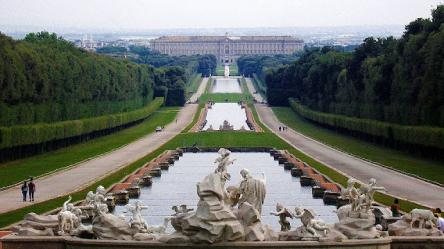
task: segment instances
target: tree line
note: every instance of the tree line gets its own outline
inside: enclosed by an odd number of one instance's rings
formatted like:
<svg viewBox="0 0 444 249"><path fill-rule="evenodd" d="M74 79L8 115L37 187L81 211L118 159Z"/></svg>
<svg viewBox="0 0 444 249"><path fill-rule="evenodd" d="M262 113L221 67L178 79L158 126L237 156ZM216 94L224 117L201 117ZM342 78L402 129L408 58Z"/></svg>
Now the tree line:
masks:
<svg viewBox="0 0 444 249"><path fill-rule="evenodd" d="M0 126L8 126L38 123L49 123L66 120L78 119L134 110L143 107L153 99L154 91L154 68L146 65L141 65L127 61L113 59L106 56L97 55L77 48L71 43L54 34L43 32L29 34L22 40L14 40L0 33Z"/></svg>
<svg viewBox="0 0 444 249"><path fill-rule="evenodd" d="M124 57L125 56L130 60L136 63L149 65L155 67L155 92L154 90L155 96L166 98L166 105L183 105L186 100L186 85L190 83L192 78L196 74L200 74L205 77L208 77L215 74L217 63L216 56L207 54L208 55L171 56L154 51L149 48L141 46L129 46L128 49L124 47L105 47L97 50L98 53Z"/></svg>
<svg viewBox="0 0 444 249"><path fill-rule="evenodd" d="M292 97L301 104L313 110L318 111L387 122L404 125L416 125L444 127L444 6L440 5L432 11L432 19L426 19L419 18L408 24L402 37L398 39L392 37L376 39L372 37L365 39L363 43L352 52L346 52L338 51L330 47L325 47L321 49L307 49L298 60L290 65L282 66L274 69L266 75L267 97L270 104L277 105L288 105L288 98Z"/></svg>
<svg viewBox="0 0 444 249"><path fill-rule="evenodd" d="M213 55L171 57L154 52L142 47L130 47L130 51L138 56L129 59L117 60L104 55L108 52L123 52L127 48L105 48L98 50L99 54L91 53L75 47L74 45L53 33L41 32L27 34L23 40L15 40L5 35L0 33L0 126L27 125L37 123L50 123L59 121L80 119L135 110L147 105L155 97L164 97L166 105L183 105L185 101L185 85L193 73L201 73L205 76L215 73L216 59Z"/></svg>

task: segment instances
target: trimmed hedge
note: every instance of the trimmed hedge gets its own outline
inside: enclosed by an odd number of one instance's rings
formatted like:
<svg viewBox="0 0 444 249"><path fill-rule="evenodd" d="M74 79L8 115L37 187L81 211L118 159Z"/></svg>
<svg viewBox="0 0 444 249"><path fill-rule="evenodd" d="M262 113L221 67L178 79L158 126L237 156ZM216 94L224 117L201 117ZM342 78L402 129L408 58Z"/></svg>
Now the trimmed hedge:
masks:
<svg viewBox="0 0 444 249"><path fill-rule="evenodd" d="M393 141L404 144L418 145L440 149L444 149L444 128L425 126L407 126L367 119L363 119L334 114L320 112L311 110L308 108L300 104L294 99L290 98L289 103L292 109L298 114L304 118L318 123L347 130L385 139L389 141Z"/></svg>
<svg viewBox="0 0 444 249"><path fill-rule="evenodd" d="M70 138L102 130L113 128L146 118L159 108L164 102L164 98L156 98L146 106L146 107L129 112L107 115L84 119L64 121L53 123L45 123L32 125L28 125L5 127L0 127L0 149L9 148L26 145L38 144L50 141Z"/></svg>

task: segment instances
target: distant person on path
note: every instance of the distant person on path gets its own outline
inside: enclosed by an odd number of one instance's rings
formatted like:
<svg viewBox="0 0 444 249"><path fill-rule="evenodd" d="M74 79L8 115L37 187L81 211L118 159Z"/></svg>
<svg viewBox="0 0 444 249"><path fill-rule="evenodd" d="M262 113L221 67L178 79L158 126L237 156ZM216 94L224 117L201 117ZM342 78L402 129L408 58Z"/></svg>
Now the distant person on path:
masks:
<svg viewBox="0 0 444 249"><path fill-rule="evenodd" d="M279 126L279 131L281 131L281 126Z"/></svg>
<svg viewBox="0 0 444 249"><path fill-rule="evenodd" d="M23 198L23 202L26 202L27 195L28 189L27 181L24 181L22 186L21 187L22 194Z"/></svg>
<svg viewBox="0 0 444 249"><path fill-rule="evenodd" d="M444 218L441 217L441 214L442 212L440 208L437 208L435 211L435 216L437 219L437 226L440 231L444 232Z"/></svg>
<svg viewBox="0 0 444 249"><path fill-rule="evenodd" d="M394 200L394 202L391 206L391 210L393 218L394 217L400 217L400 208L399 201L396 197Z"/></svg>
<svg viewBox="0 0 444 249"><path fill-rule="evenodd" d="M29 197L29 201L35 202L34 201L34 194L36 189L35 185L33 181L33 179L31 176L30 181L28 185Z"/></svg>

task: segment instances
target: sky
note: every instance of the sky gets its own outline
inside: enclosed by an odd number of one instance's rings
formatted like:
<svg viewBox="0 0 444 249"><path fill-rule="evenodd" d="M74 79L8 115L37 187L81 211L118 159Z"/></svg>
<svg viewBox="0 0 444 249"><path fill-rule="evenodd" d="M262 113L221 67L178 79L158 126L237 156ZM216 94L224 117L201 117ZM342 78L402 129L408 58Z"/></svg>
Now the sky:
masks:
<svg viewBox="0 0 444 249"><path fill-rule="evenodd" d="M112 31L193 28L238 28L261 27L327 27L331 26L388 25L405 24L419 17L430 17L430 10L440 3L444 3L444 0L74 0L0 0L0 27L10 26L14 27L27 26L37 26L45 28L57 27L85 29L99 29Z"/></svg>

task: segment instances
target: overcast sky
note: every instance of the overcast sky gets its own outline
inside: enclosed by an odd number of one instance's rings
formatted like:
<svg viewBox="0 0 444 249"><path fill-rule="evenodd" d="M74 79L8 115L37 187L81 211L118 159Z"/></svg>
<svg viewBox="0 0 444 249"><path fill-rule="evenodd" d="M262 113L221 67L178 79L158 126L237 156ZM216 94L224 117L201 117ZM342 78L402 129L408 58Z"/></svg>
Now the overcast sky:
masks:
<svg viewBox="0 0 444 249"><path fill-rule="evenodd" d="M0 26L7 26L73 27L87 29L126 30L140 30L174 28L258 27L324 26L367 25L405 24L419 17L429 17L431 8L444 1L430 0L0 0Z"/></svg>

